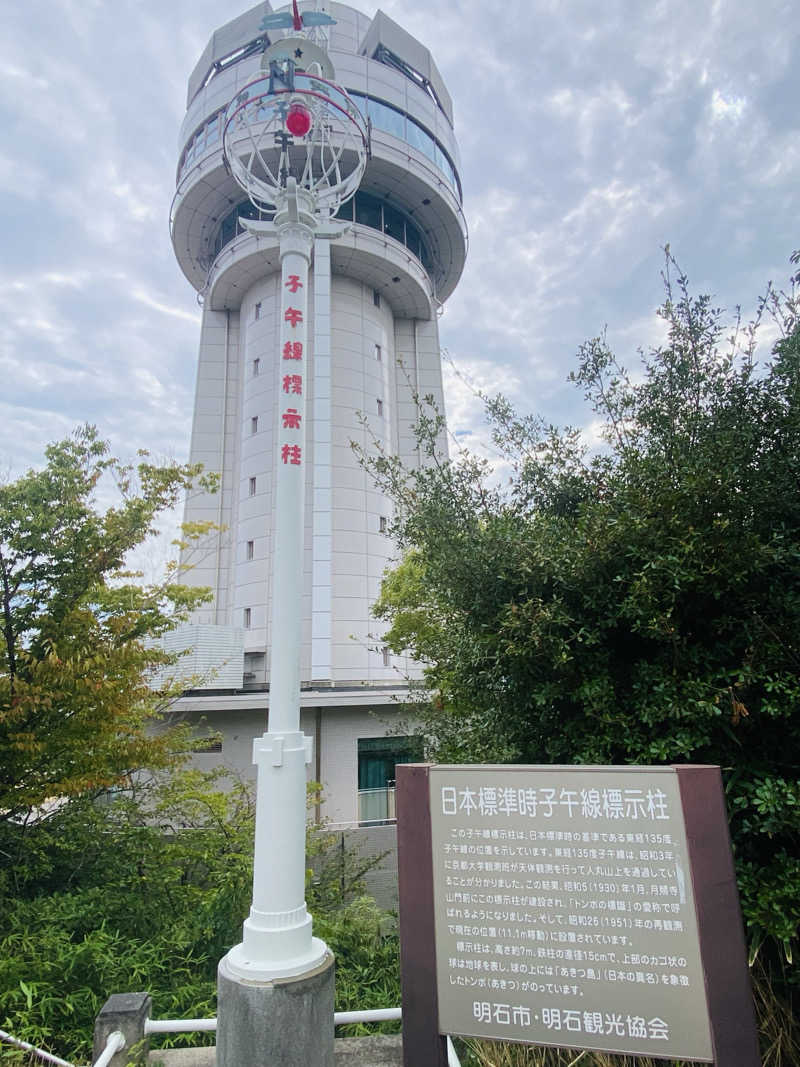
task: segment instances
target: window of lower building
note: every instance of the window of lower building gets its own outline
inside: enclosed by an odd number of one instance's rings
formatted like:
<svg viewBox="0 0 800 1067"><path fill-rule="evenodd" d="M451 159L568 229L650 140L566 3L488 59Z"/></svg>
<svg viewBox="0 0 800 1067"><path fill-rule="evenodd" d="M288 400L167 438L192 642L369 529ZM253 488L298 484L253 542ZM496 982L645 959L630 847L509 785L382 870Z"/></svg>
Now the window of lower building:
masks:
<svg viewBox="0 0 800 1067"><path fill-rule="evenodd" d="M397 765L420 761L423 755L421 738L404 736L388 736L390 737L358 739L358 815L360 823L380 823L395 820L395 782Z"/></svg>
<svg viewBox="0 0 800 1067"><path fill-rule="evenodd" d="M190 750L193 753L201 754L214 753L222 753L222 740L217 738L210 738L206 740L199 739L194 742Z"/></svg>

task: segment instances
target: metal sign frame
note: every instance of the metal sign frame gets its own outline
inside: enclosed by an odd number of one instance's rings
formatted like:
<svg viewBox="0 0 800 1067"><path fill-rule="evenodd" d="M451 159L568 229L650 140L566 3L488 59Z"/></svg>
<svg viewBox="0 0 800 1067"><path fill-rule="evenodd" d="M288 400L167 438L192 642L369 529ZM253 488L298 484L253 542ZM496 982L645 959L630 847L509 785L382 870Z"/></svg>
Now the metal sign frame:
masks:
<svg viewBox="0 0 800 1067"><path fill-rule="evenodd" d="M687 858L691 881L714 1064L718 1067L761 1067L758 1039L720 769L714 766L684 765L670 768L676 776L686 836ZM446 1039L440 1032L436 956L433 843L430 798L431 771L438 769L429 764L409 764L397 767L398 869L401 970L403 1001L403 1051L405 1067L447 1067ZM495 771L554 770L548 767L516 767L490 768ZM441 769L477 772L490 769L476 764ZM655 1058L674 1058L672 1054L647 1053ZM584 766L561 769L586 772Z"/></svg>

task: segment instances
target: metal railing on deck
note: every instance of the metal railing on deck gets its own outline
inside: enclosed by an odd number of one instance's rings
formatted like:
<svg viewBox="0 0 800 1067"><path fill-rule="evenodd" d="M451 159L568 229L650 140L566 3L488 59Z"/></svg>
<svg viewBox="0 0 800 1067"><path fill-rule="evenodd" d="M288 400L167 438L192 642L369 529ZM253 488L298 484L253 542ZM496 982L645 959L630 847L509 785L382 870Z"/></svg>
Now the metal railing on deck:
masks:
<svg viewBox="0 0 800 1067"><path fill-rule="evenodd" d="M144 1031L146 1035L157 1033L179 1033L199 1031L217 1031L217 1018L203 1019L145 1020ZM360 1011L342 1011L334 1013L334 1026L358 1023L393 1021L402 1019L402 1007L385 1009L376 1009ZM450 1037L447 1036L448 1067L461 1067L459 1059Z"/></svg>
<svg viewBox="0 0 800 1067"><path fill-rule="evenodd" d="M144 1025L144 1035L164 1033L215 1032L217 1028L217 1017L205 1019L170 1019L160 1020L146 1019ZM402 1019L402 1008L397 1008L334 1012L334 1026L362 1023L396 1021ZM73 1064L0 1030L0 1041L4 1041L58 1067L76 1067ZM103 1052L91 1067L107 1067L115 1054L125 1048L126 1042L124 1035L119 1031L114 1031L108 1036ZM451 1039L447 1036L448 1067L462 1067Z"/></svg>
<svg viewBox="0 0 800 1067"><path fill-rule="evenodd" d="M157 1020L149 1019L145 1020L144 1029L145 1035L160 1033L179 1033L201 1031L217 1031L217 1017L205 1019L175 1019ZM334 1026L357 1023L392 1021L401 1019L402 1009L398 1007L387 1009L376 1009L361 1011L334 1012Z"/></svg>
<svg viewBox="0 0 800 1067"><path fill-rule="evenodd" d="M379 824L396 821L395 788L393 785L381 788L358 790L358 819L359 825Z"/></svg>
<svg viewBox="0 0 800 1067"><path fill-rule="evenodd" d="M54 1055L17 1038L0 1029L0 1040L24 1051L29 1052L44 1061L62 1067L74 1067L74 1065Z"/></svg>
<svg viewBox="0 0 800 1067"><path fill-rule="evenodd" d="M114 1031L107 1038L105 1048L98 1059L94 1062L93 1067L106 1067L117 1052L125 1048L126 1042L125 1038L120 1031Z"/></svg>
<svg viewBox="0 0 800 1067"><path fill-rule="evenodd" d="M53 1064L59 1067L74 1067L73 1064L17 1038L0 1029L0 1040L29 1053L47 1063ZM125 1047L126 1041L121 1031L114 1031L107 1038L105 1047L99 1058L93 1063L92 1067L107 1067L114 1055Z"/></svg>

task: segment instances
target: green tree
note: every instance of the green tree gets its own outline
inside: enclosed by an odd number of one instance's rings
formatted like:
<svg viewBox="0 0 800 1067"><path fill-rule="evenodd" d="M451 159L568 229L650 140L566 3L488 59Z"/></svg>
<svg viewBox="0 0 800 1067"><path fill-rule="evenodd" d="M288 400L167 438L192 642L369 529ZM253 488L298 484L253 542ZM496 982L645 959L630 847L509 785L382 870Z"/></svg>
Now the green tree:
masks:
<svg viewBox="0 0 800 1067"><path fill-rule="evenodd" d="M189 727L164 728L160 713L173 694L153 691L147 681L168 660L156 640L207 596L206 591L181 585L174 567L155 586L126 570L126 558L152 534L157 519L201 473L198 467L151 464L143 452L135 469L114 459L94 429L88 427L48 449L46 466L0 487L0 985L0 1028L80 1062L90 1056L93 1019L109 993L149 989L160 1015L212 1016L215 1012L216 968L220 957L239 939L252 888L253 801L250 789L223 769L208 775L180 767L191 736ZM320 930L337 953L340 1006L395 1003L398 996L397 937L383 937L376 906L358 897L367 862L341 852L337 837L309 827L307 849L315 870L308 873L307 898ZM164 1038L166 1044L197 1043L197 1034ZM27 1058L3 1046L0 1059L23 1063ZM118 503L103 509L98 503L112 487ZM200 537L205 529L195 526L186 536Z"/></svg>
<svg viewBox="0 0 800 1067"><path fill-rule="evenodd" d="M166 660L155 640L207 596L206 591L179 584L173 568L159 584L146 584L125 569L127 555L154 533L157 517L175 504L184 489L200 476L200 469L179 464L155 465L142 452L136 469L113 458L93 427L86 427L46 450L46 465L0 487L0 825L23 825L33 811L50 800L100 793L127 780L138 768L170 766L185 740L178 732L149 730L159 712L159 700L147 683L154 669ZM104 510L98 507L98 492L115 486L117 502Z"/></svg>
<svg viewBox="0 0 800 1067"><path fill-rule="evenodd" d="M108 803L98 804L85 794L28 827L26 877L22 886L4 894L0 877L0 1029L80 1064L90 1058L93 1020L108 995L145 989L153 996L155 1017L210 1017L216 1014L216 970L219 960L239 938L251 901L254 803L250 786L230 776L224 768L208 774L189 769L136 777ZM308 873L306 895L317 933L333 948L337 962L337 1009L388 1007L400 1002L397 935L382 932L382 917L372 900L363 898L361 877L370 864L340 847L340 836L308 825L307 852L315 867ZM167 1046L213 1043L213 1034L167 1035L159 1042ZM0 1044L0 1060L27 1064L27 1058Z"/></svg>
<svg viewBox="0 0 800 1067"><path fill-rule="evenodd" d="M510 760L539 763L717 763L723 767L742 900L753 953L767 939L790 959L800 928L800 332L796 292L767 291L754 323L723 328L723 313L706 297L694 297L667 249L663 345L643 354L637 374L628 374L601 336L582 346L572 378L604 427L605 445L590 452L577 431L556 429L538 418L519 417L502 397L487 403L495 438L511 476L502 486L487 464L462 452L449 462L435 455L436 419L423 419L419 430L430 463L410 473L386 456L364 461L396 505L395 535L406 552L403 563L385 579L377 614L391 623L385 641L397 652L407 649L428 663L424 728L432 756L447 760ZM758 359L758 329L768 322L774 342L765 357Z"/></svg>

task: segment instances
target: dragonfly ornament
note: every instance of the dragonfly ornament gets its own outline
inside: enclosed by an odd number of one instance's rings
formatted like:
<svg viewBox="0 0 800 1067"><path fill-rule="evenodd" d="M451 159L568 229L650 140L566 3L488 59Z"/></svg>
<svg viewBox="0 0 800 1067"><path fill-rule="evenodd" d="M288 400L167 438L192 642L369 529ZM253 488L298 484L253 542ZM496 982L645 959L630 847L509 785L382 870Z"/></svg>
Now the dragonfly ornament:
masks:
<svg viewBox="0 0 800 1067"><path fill-rule="evenodd" d="M259 28L263 30L278 29L292 29L296 32L318 26L335 24L336 20L326 13L317 11L308 11L301 14L298 9L297 0L292 0L292 12L282 12L267 14L263 19Z"/></svg>

